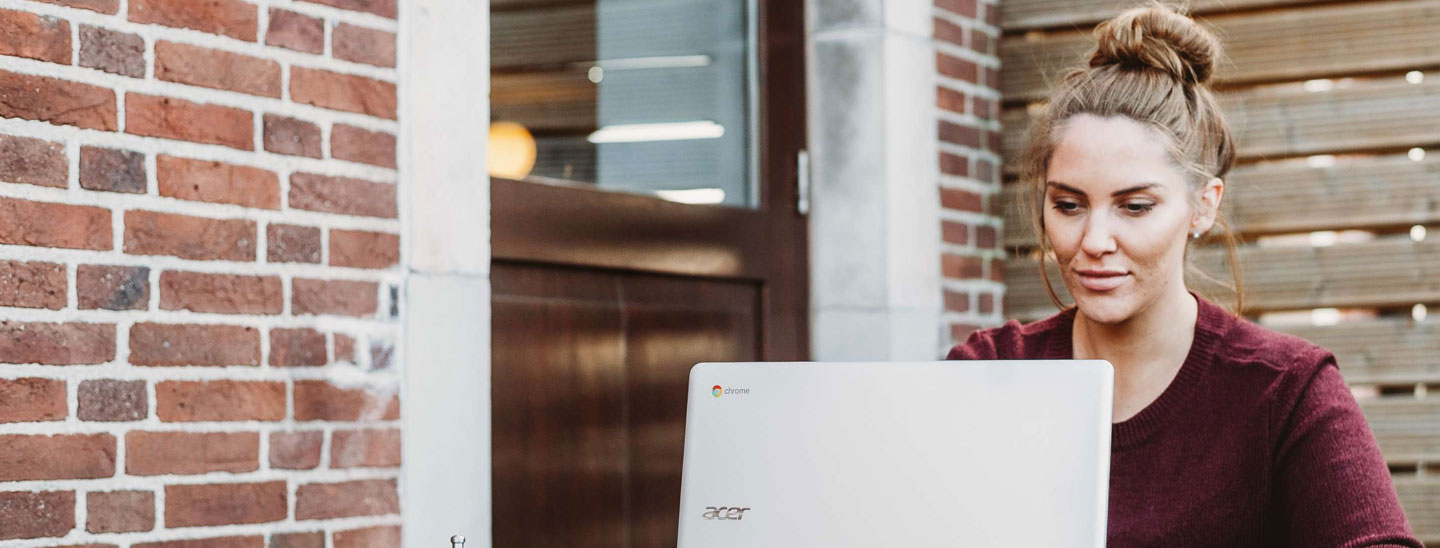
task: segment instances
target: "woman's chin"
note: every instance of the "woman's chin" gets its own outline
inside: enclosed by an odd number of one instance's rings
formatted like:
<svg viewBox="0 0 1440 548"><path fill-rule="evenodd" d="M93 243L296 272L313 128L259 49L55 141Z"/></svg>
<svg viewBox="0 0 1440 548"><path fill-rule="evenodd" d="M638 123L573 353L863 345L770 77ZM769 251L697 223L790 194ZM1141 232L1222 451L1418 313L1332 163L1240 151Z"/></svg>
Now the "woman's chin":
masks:
<svg viewBox="0 0 1440 548"><path fill-rule="evenodd" d="M1134 311L1126 295L1113 293L1095 294L1084 294L1084 289L1075 300L1079 311L1083 313L1088 321L1101 324L1114 324L1122 322L1130 317Z"/></svg>

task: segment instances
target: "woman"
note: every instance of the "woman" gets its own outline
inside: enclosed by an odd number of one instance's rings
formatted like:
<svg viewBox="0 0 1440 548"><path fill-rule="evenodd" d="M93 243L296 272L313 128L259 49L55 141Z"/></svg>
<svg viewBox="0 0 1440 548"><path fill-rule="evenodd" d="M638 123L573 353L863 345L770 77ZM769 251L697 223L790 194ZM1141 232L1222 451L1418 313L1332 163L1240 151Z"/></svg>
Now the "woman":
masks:
<svg viewBox="0 0 1440 548"><path fill-rule="evenodd" d="M1187 289L1184 277L1188 245L1221 221L1218 214L1234 152L1232 136L1207 85L1221 52L1218 39L1187 17L1159 4L1128 11L1096 28L1098 46L1087 67L1068 75L1053 93L1047 108L1033 125L1021 181L1032 189L1031 213L1044 255L1052 252L1075 306L1026 326L1015 321L975 333L950 352L949 359L1105 359L1115 367L1108 546L1300 547L1422 546L1412 536L1373 434L1337 369L1333 353L1299 338L1271 331L1236 316ZM1226 240L1234 264L1234 238ZM1236 270L1237 295L1243 290Z"/></svg>

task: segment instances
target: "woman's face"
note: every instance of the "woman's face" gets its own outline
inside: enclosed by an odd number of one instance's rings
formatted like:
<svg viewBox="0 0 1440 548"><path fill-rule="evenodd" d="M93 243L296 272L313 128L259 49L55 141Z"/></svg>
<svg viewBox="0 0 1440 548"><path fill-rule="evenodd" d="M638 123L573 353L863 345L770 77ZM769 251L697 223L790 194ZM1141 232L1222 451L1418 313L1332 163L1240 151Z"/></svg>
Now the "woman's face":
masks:
<svg viewBox="0 0 1440 548"><path fill-rule="evenodd" d="M1043 215L1045 232L1053 246L1065 286L1088 320L1109 325L1127 320L1172 292L1184 291L1183 266L1187 238L1192 230L1208 230L1210 222L1198 218L1190 200L1184 172L1170 160L1162 135L1126 117L1099 118L1090 114L1072 117L1059 131L1046 179Z"/></svg>

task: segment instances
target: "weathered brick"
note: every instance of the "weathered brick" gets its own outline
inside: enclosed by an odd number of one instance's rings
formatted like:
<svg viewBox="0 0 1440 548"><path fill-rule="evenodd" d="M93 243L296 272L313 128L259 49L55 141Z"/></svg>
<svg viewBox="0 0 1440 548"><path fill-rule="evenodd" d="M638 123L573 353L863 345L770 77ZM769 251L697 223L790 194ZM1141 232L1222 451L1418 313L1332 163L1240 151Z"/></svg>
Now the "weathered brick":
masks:
<svg viewBox="0 0 1440 548"><path fill-rule="evenodd" d="M279 180L275 173L261 168L224 163L216 161L192 159L161 154L156 157L157 182L160 195L187 200L240 205L253 208L278 209L280 205Z"/></svg>
<svg viewBox="0 0 1440 548"><path fill-rule="evenodd" d="M0 306L27 308L40 308L58 310L65 307L68 283L66 279L65 266L57 263L39 262L25 262L0 260Z"/></svg>
<svg viewBox="0 0 1440 548"><path fill-rule="evenodd" d="M371 131L343 124L336 124L331 131L331 154L334 158L392 168L396 168L396 138L393 134L381 131Z"/></svg>
<svg viewBox="0 0 1440 548"><path fill-rule="evenodd" d="M320 263L321 258L321 230L317 227L310 227L294 225L270 224L267 228L267 262L278 262Z"/></svg>
<svg viewBox="0 0 1440 548"><path fill-rule="evenodd" d="M165 523L167 527L187 527L274 522L285 519L288 511L287 486L285 480L259 483L236 483L185 485L168 485L165 489Z"/></svg>
<svg viewBox="0 0 1440 548"><path fill-rule="evenodd" d="M264 548L264 537L259 535L239 536L210 538L187 540L175 540L171 541L138 543L132 544L130 548Z"/></svg>
<svg viewBox="0 0 1440 548"><path fill-rule="evenodd" d="M385 67L394 67L396 63L396 34L391 32L363 27L341 22L332 32L332 53L336 58L361 63Z"/></svg>
<svg viewBox="0 0 1440 548"><path fill-rule="evenodd" d="M388 268L399 263L399 236L395 234L375 232L333 229L329 231L330 247L330 265L360 268Z"/></svg>
<svg viewBox="0 0 1440 548"><path fill-rule="evenodd" d="M965 157L940 151L940 172L945 175L957 176L964 177L969 175L969 159Z"/></svg>
<svg viewBox="0 0 1440 548"><path fill-rule="evenodd" d="M197 312L240 314L280 314L283 310L283 287L279 276L261 276L173 271L161 272L159 282L160 308L164 310L186 310Z"/></svg>
<svg viewBox="0 0 1440 548"><path fill-rule="evenodd" d="M130 0L128 20L140 23L150 23L179 28L187 28L227 36L241 40L253 42L257 40L258 26L258 10L255 5L239 0Z"/></svg>
<svg viewBox="0 0 1440 548"><path fill-rule="evenodd" d="M115 131L118 127L116 98L113 90L92 85L41 76L23 74L0 70L0 117L25 119L106 131Z"/></svg>
<svg viewBox="0 0 1440 548"><path fill-rule="evenodd" d="M17 136L0 135L0 177L0 181L41 186L63 188L67 187L68 168L64 144L37 139Z"/></svg>
<svg viewBox="0 0 1440 548"><path fill-rule="evenodd" d="M952 312L967 312L970 308L970 294L945 290L943 295L945 310Z"/></svg>
<svg viewBox="0 0 1440 548"><path fill-rule="evenodd" d="M394 346L388 342L382 341L373 342L370 349L370 370L382 370L390 367L394 353Z"/></svg>
<svg viewBox="0 0 1440 548"><path fill-rule="evenodd" d="M937 40L951 43L951 44L963 46L964 42L965 32L963 28L940 17L934 17L932 23L932 36Z"/></svg>
<svg viewBox="0 0 1440 548"><path fill-rule="evenodd" d="M306 381L294 382L294 405L295 421L367 421L394 420L399 418L399 400L394 387L358 388L341 388L324 381Z"/></svg>
<svg viewBox="0 0 1440 548"><path fill-rule="evenodd" d="M325 536L324 532L318 531L313 532L291 533L282 533L272 534L270 538L270 548L325 548ZM398 547L401 544L397 543L392 546Z"/></svg>
<svg viewBox="0 0 1440 548"><path fill-rule="evenodd" d="M259 435L254 432L212 433L131 431L126 436L126 474L140 476L164 475L168 474L189 475L218 471L236 473L256 471L259 466Z"/></svg>
<svg viewBox="0 0 1440 548"><path fill-rule="evenodd" d="M974 18L978 17L978 11L977 0L935 0L936 6L940 8L965 17Z"/></svg>
<svg viewBox="0 0 1440 548"><path fill-rule="evenodd" d="M318 125L302 120L267 113L263 118L263 142L266 151L290 155L318 158L322 156L322 144L321 131Z"/></svg>
<svg viewBox="0 0 1440 548"><path fill-rule="evenodd" d="M0 218L7 221L0 224L0 243L9 244L77 249L108 250L112 248L112 231L109 210L97 207L31 201L0 197Z"/></svg>
<svg viewBox="0 0 1440 548"><path fill-rule="evenodd" d="M942 240L947 243L962 245L968 244L969 227L963 224L950 221L942 221Z"/></svg>
<svg viewBox="0 0 1440 548"><path fill-rule="evenodd" d="M254 221L242 219L214 219L148 211L132 210L125 212L124 251L136 255L170 255L193 260L216 260L249 261L255 260L257 245L256 237L257 229Z"/></svg>
<svg viewBox="0 0 1440 548"><path fill-rule="evenodd" d="M319 466L321 459L321 454L324 435L322 431L301 431L299 432L271 432L269 440L270 447L269 460L271 468L282 469L313 469Z"/></svg>
<svg viewBox="0 0 1440 548"><path fill-rule="evenodd" d="M397 15L397 0L300 0L303 1L327 5L343 9L366 12L394 19Z"/></svg>
<svg viewBox="0 0 1440 548"><path fill-rule="evenodd" d="M313 54L322 53L324 48L324 25L323 20L283 9L271 8L269 12L269 25L266 35L266 44Z"/></svg>
<svg viewBox="0 0 1440 548"><path fill-rule="evenodd" d="M324 70L291 66L290 94L292 101L335 110L353 112L396 120L396 84L362 76L338 73Z"/></svg>
<svg viewBox="0 0 1440 548"><path fill-rule="evenodd" d="M116 353L115 324L69 322L61 323L0 321L0 363L35 363L49 365L76 365L105 363L113 359Z"/></svg>
<svg viewBox="0 0 1440 548"><path fill-rule="evenodd" d="M977 212L983 211L983 196L976 193L954 188L942 188L940 191L941 206L946 209Z"/></svg>
<svg viewBox="0 0 1440 548"><path fill-rule="evenodd" d="M264 381L167 381L156 384L157 415L164 422L229 421L279 421L285 417L285 383Z"/></svg>
<svg viewBox="0 0 1440 548"><path fill-rule="evenodd" d="M82 188L91 190L141 194L147 192L147 180L144 154L138 152L89 146L81 148L79 175L79 183Z"/></svg>
<svg viewBox="0 0 1440 548"><path fill-rule="evenodd" d="M940 140L947 143L959 145L977 149L981 147L982 141L981 131L976 127L965 126L941 120L938 124L938 136Z"/></svg>
<svg viewBox="0 0 1440 548"><path fill-rule="evenodd" d="M395 480L363 480L333 483L310 483L299 486L297 490L295 516L297 520L342 518L346 517L383 515L397 513L399 508Z"/></svg>
<svg viewBox="0 0 1440 548"><path fill-rule="evenodd" d="M972 61L955 57L941 53L936 53L936 70L939 74L971 83L979 83L978 73L979 69L978 65Z"/></svg>
<svg viewBox="0 0 1440 548"><path fill-rule="evenodd" d="M29 58L53 63L70 64L71 56L71 34L69 21L49 16L42 16L23 11L0 9L0 55Z"/></svg>
<svg viewBox="0 0 1440 548"><path fill-rule="evenodd" d="M966 95L962 92L941 87L937 87L937 96L936 103L939 108L956 113L962 114L966 112L966 103L967 99Z"/></svg>
<svg viewBox="0 0 1440 548"><path fill-rule="evenodd" d="M140 36L89 25L80 25L80 50L79 63L81 67L93 68L112 73L135 78L143 78L145 74L145 41Z"/></svg>
<svg viewBox="0 0 1440 548"><path fill-rule="evenodd" d="M281 68L278 62L237 53L162 40L155 44L155 77L160 80L176 82L210 88L234 91L254 95L277 98L281 96Z"/></svg>
<svg viewBox="0 0 1440 548"><path fill-rule="evenodd" d="M150 531L155 526L155 504L154 493L150 491L112 491L110 492L91 492L86 494L86 504L87 514L86 531L93 533L116 533Z"/></svg>
<svg viewBox="0 0 1440 548"><path fill-rule="evenodd" d="M983 276L984 261L977 257L962 256L949 254L943 254L941 258L942 275L947 278L956 279L977 279Z"/></svg>
<svg viewBox="0 0 1440 548"><path fill-rule="evenodd" d="M132 93L126 93L126 105L127 133L144 136L156 137L220 145L242 150L253 150L253 115L247 110L217 105L197 103L175 98Z"/></svg>
<svg viewBox="0 0 1440 548"><path fill-rule="evenodd" d="M112 15L118 13L118 8L119 0L37 0L37 1L94 11L100 13Z"/></svg>
<svg viewBox="0 0 1440 548"><path fill-rule="evenodd" d="M258 366L260 353L260 334L258 329L248 326L202 324L166 324L139 322L130 327L130 361L133 365L150 366Z"/></svg>
<svg viewBox="0 0 1440 548"><path fill-rule="evenodd" d="M114 476L116 468L116 439L111 434L75 434L50 436L42 435L18 435L0 435L0 481L18 481L107 478Z"/></svg>
<svg viewBox="0 0 1440 548"><path fill-rule="evenodd" d="M37 378L21 378L17 379L0 379L0 423L52 421L63 420L68 414L66 400L66 384L65 380Z"/></svg>
<svg viewBox="0 0 1440 548"><path fill-rule="evenodd" d="M334 336L334 360L337 362L344 362L355 363L355 351L356 343L355 338L344 334L336 333Z"/></svg>
<svg viewBox="0 0 1440 548"><path fill-rule="evenodd" d="M334 532L332 536L334 548L392 548L400 546L402 541L401 526L378 526Z"/></svg>
<svg viewBox="0 0 1440 548"><path fill-rule="evenodd" d="M0 540L40 538L64 536L75 528L75 493L71 491L46 491L44 492L0 492L0 523L7 525L0 528Z"/></svg>
<svg viewBox="0 0 1440 548"><path fill-rule="evenodd" d="M295 278L292 282L292 313L298 315L338 315L362 317L373 316L377 309L377 296L378 284L374 282L345 280L322 280Z"/></svg>
<svg viewBox="0 0 1440 548"><path fill-rule="evenodd" d="M291 208L340 214L389 218L397 218L396 188L394 184L376 183L352 178L327 176L309 173L299 172L291 174L288 201Z"/></svg>
<svg viewBox="0 0 1440 548"><path fill-rule="evenodd" d="M976 246L983 249L991 249L995 248L998 241L998 234L995 227L987 225L976 226Z"/></svg>
<svg viewBox="0 0 1440 548"><path fill-rule="evenodd" d="M371 467L399 467L401 463L401 432L397 429L364 429L360 430L339 430L332 432L330 468Z"/></svg>
<svg viewBox="0 0 1440 548"><path fill-rule="evenodd" d="M81 381L78 393L78 416L81 420L99 422L121 422L143 420L148 414L148 399L145 380L134 380L96 379Z"/></svg>
<svg viewBox="0 0 1440 548"><path fill-rule="evenodd" d="M272 328L269 333L270 345L269 364L273 366L320 366L327 364L327 347L325 335L313 329L305 328Z"/></svg>
<svg viewBox="0 0 1440 548"><path fill-rule="evenodd" d="M149 302L149 268L141 266L81 265L77 267L77 287L78 307L83 310L97 309L114 310L147 310Z"/></svg>

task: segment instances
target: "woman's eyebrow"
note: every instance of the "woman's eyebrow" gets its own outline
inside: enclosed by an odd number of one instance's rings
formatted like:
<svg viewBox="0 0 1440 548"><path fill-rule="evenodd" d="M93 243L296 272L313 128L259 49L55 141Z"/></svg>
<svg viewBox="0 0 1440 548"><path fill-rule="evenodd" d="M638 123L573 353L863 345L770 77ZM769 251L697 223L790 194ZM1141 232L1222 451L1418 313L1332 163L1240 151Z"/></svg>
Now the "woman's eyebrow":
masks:
<svg viewBox="0 0 1440 548"><path fill-rule="evenodd" d="M1147 189L1152 187L1159 186L1158 183L1146 183L1110 193L1112 197L1117 197ZM1052 181L1047 183L1047 186L1052 186L1062 190L1084 196L1086 193L1078 188L1059 182Z"/></svg>

